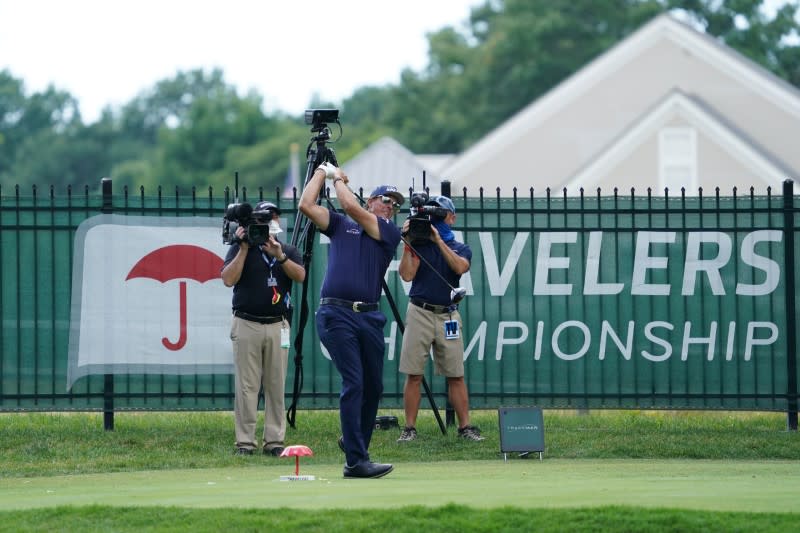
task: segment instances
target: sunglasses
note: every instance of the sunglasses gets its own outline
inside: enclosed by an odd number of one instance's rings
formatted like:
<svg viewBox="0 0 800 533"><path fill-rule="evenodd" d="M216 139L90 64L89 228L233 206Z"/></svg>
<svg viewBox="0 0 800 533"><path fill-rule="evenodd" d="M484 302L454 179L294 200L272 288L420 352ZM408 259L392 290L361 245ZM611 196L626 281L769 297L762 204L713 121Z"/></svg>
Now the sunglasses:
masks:
<svg viewBox="0 0 800 533"><path fill-rule="evenodd" d="M387 205L391 205L393 209L396 213L400 208L400 204L398 203L392 198L388 196L381 195L374 197L380 199L382 203Z"/></svg>

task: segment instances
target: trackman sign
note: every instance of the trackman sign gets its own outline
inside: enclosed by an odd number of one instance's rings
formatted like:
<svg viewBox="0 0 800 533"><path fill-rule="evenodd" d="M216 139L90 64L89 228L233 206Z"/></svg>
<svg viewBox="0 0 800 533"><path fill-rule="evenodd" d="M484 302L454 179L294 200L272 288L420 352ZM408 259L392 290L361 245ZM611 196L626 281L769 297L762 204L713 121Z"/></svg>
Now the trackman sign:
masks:
<svg viewBox="0 0 800 533"><path fill-rule="evenodd" d="M87 219L78 227L75 243L67 389L83 375L108 373L177 374L233 373L230 337L230 310L231 290L223 285L219 274L227 247L221 243L219 220L203 217L158 217L102 215Z"/></svg>

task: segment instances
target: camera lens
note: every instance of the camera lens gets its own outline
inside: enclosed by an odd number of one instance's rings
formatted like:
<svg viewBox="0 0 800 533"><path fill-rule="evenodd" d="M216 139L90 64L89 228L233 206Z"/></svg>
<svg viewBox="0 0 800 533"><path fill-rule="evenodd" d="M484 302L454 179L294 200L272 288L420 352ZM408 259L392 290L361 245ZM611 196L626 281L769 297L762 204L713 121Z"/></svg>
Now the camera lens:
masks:
<svg viewBox="0 0 800 533"><path fill-rule="evenodd" d="M266 243L269 239L269 225L265 224L250 224L247 229L247 236L249 244L253 246L260 246Z"/></svg>

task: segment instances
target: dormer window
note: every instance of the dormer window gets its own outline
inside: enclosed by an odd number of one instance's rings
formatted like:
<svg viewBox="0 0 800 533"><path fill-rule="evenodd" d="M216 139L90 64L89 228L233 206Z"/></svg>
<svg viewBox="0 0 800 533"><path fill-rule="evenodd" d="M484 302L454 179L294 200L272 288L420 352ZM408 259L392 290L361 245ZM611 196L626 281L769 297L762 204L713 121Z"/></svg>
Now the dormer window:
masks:
<svg viewBox="0 0 800 533"><path fill-rule="evenodd" d="M688 195L695 195L698 186L697 165L697 134L693 128L681 127L662 128L659 133L659 193L663 192L664 188L669 188L669 196L680 196L681 187L685 187Z"/></svg>

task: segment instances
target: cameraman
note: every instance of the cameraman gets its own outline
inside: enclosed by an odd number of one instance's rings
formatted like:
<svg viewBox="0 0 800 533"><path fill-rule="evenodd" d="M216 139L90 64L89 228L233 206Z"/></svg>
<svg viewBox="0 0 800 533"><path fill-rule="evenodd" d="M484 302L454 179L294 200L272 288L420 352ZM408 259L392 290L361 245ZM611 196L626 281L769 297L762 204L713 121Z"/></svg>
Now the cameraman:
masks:
<svg viewBox="0 0 800 533"><path fill-rule="evenodd" d="M391 219L405 199L395 187L383 185L375 189L367 202L366 209L362 208L354 194L347 186L348 178L342 170L327 163L316 170L303 191L298 208L330 239L327 269L321 290L320 306L316 314L317 331L342 379L340 398L340 417L342 436L339 443L345 452L346 458L343 474L345 478L379 478L391 472L393 465L371 462L368 451L383 386L383 370L385 347L383 328L387 319L379 309L382 280L400 241L400 231ZM326 178L332 179L332 186L346 216L316 204Z"/></svg>
<svg viewBox="0 0 800 533"><path fill-rule="evenodd" d="M288 356L292 281L303 282L306 275L298 249L290 244L282 244L274 235L281 231L278 223L280 211L275 204L263 201L255 206L252 216L256 223L270 225L269 239L260 246L251 246L247 237L247 229L243 224L236 229L237 242L230 246L220 275L226 287L233 287L231 336L235 369L235 402L234 406L236 447L235 453L239 455L252 455L257 446L255 434L258 411L259 391L263 385L265 408L262 453L278 457L283 450L286 425L284 414L284 398Z"/></svg>
<svg viewBox="0 0 800 533"><path fill-rule="evenodd" d="M401 278L412 283L401 352L399 370L407 375L404 391L405 426L397 442L413 441L418 435L415 426L420 403L420 387L428 354L433 346L436 374L446 376L449 400L456 412L459 422L458 437L473 441L483 441L479 428L470 425L467 388L464 379L462 324L457 304L452 303L451 286L458 286L461 275L469 270L472 254L468 245L456 241L451 228L456 219L455 208L451 200L444 196L434 196L426 204L446 209L446 216L431 215L430 241L413 246L415 250L406 244L398 269ZM403 234L408 235L411 222L410 218L403 223ZM421 261L414 250L426 259L431 266ZM449 287L431 267L449 282Z"/></svg>

